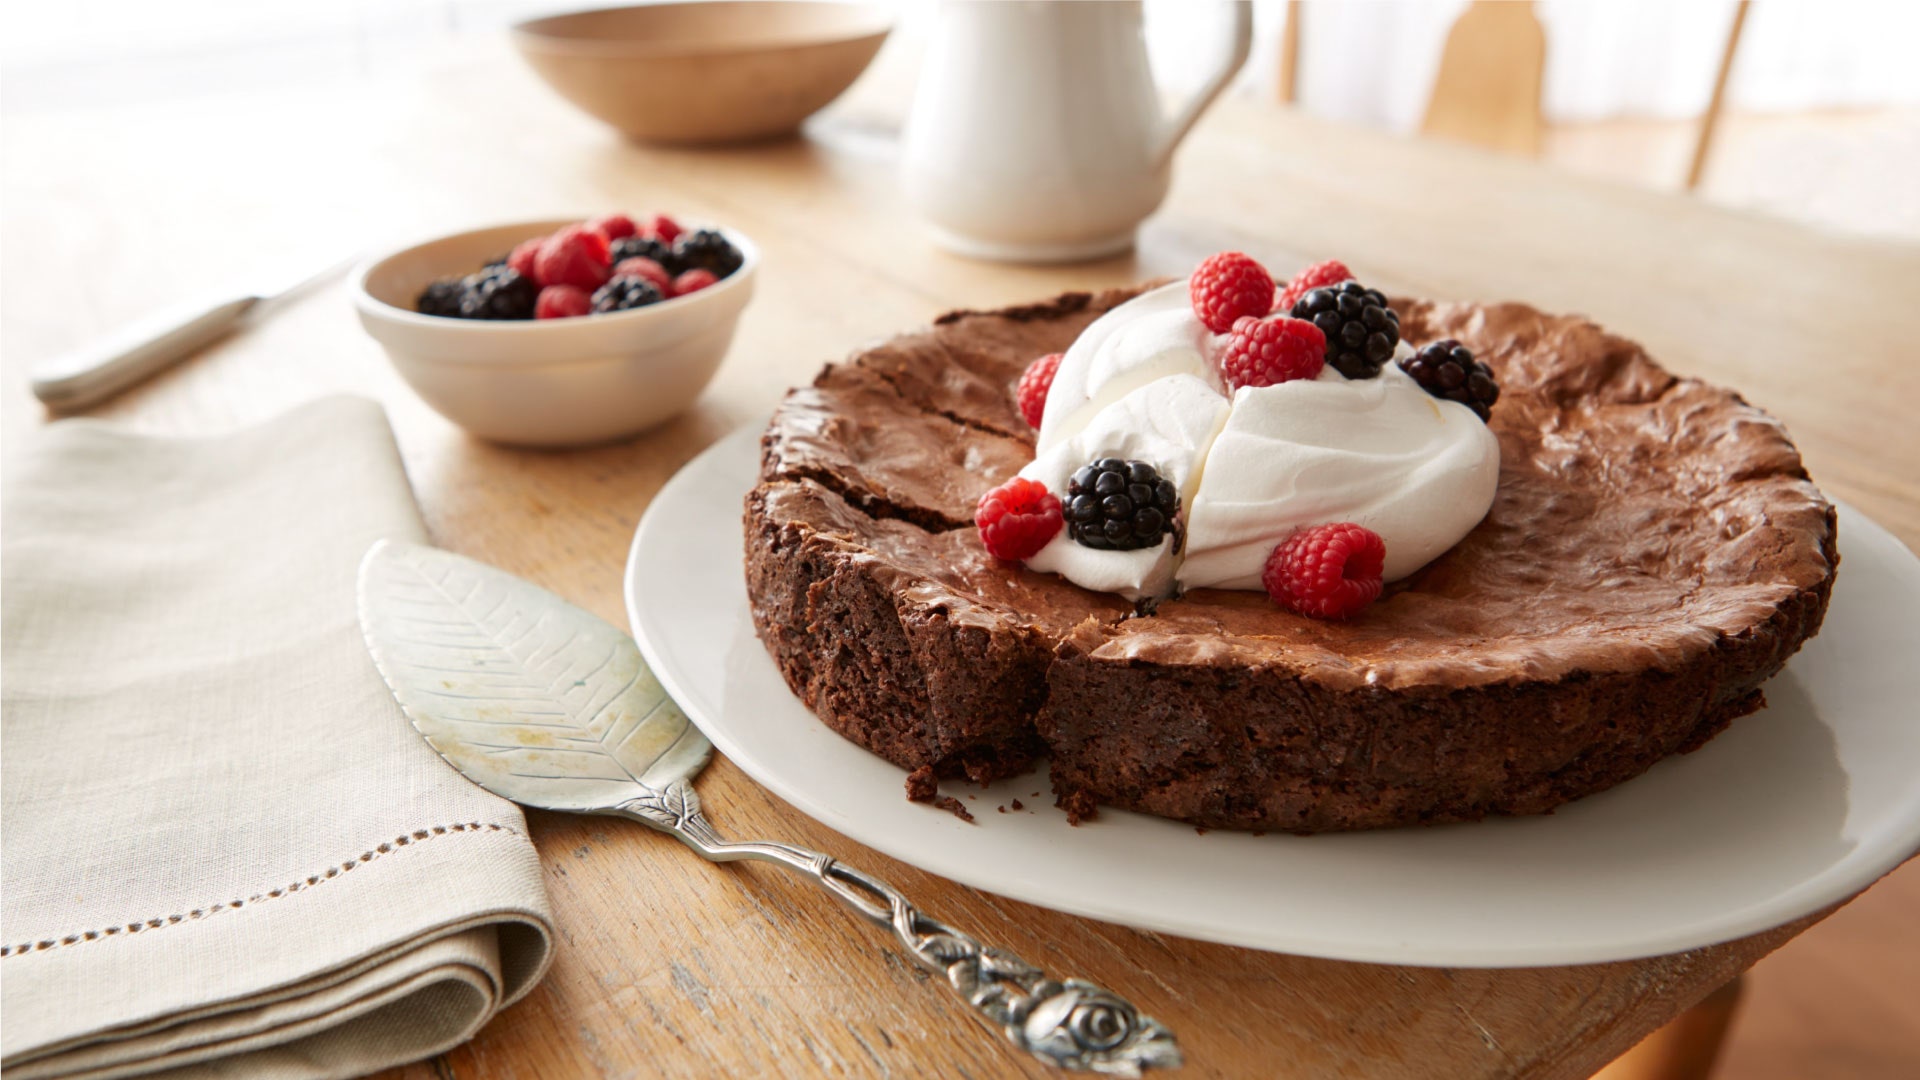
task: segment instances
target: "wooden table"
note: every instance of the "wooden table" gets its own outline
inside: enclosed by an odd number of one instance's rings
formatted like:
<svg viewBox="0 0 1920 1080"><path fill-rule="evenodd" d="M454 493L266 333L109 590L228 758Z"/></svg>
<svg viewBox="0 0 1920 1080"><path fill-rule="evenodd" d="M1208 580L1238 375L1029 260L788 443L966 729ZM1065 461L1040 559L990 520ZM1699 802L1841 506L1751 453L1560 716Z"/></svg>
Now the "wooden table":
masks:
<svg viewBox="0 0 1920 1080"><path fill-rule="evenodd" d="M368 393L388 405L425 516L439 543L526 576L623 625L619 572L635 525L654 492L685 461L735 425L760 422L783 390L862 342L923 323L936 313L1184 272L1208 252L1241 247L1276 264L1338 256L1379 285L1442 297L1521 298L1551 310L1582 311L1643 342L1675 370L1731 384L1788 422L1821 484L1920 546L1920 428L1910 416L1920 397L1920 254L1912 248L1830 237L1677 199L1578 181L1519 162L1331 127L1254 105L1230 104L1206 118L1181 156L1174 191L1131 255L1071 268L1017 268L965 261L936 252L915 233L891 182L889 141L848 107L828 138L717 152L638 149L573 113L496 51L461 57L423 81L9 117L4 170L4 426L9 449L42 421L23 384L30 359L82 341L221 274L338 242L372 246L491 221L657 207L742 228L765 250L766 268L727 365L693 411L632 443L567 454L504 449L470 440L415 399L356 325L337 284L96 413L153 430L203 434L255 422L324 393ZM465 1047L396 1074L410 1078L845 1073L860 1075L1036 1076L876 933L773 869L704 865L663 837L614 823L532 813L560 931L558 960L542 986ZM1069 917L954 885L860 847L803 817L719 759L700 781L721 830L809 844L891 879L935 914L1060 973L1077 973L1121 991L1179 1032L1194 1076L1583 1077L1816 920L1673 957L1570 968L1492 971L1360 965L1238 950Z"/></svg>

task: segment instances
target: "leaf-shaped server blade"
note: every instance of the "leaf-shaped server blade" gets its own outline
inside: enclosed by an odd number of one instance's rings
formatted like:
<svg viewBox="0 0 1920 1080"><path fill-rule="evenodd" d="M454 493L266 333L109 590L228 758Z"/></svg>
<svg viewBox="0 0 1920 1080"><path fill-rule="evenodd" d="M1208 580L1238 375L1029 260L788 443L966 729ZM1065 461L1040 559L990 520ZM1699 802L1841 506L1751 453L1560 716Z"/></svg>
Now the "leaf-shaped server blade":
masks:
<svg viewBox="0 0 1920 1080"><path fill-rule="evenodd" d="M664 692L627 634L543 589L473 560L421 545L382 541L369 551L360 568L358 594L360 621L376 665L409 719L436 750L470 779L498 795L532 806L569 811L602 810L699 772L711 754L711 745Z"/></svg>

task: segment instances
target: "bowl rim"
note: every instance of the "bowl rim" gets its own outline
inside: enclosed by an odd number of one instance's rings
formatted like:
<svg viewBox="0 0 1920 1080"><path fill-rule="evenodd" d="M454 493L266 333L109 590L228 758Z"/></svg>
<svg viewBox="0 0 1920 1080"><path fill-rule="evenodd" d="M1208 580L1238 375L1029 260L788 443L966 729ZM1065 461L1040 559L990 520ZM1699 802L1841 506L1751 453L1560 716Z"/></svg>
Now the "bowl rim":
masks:
<svg viewBox="0 0 1920 1080"><path fill-rule="evenodd" d="M639 323L682 311L703 300L716 299L743 286L758 271L760 250L745 234L725 225L702 225L720 231L744 257L741 268L696 293L631 310L555 319L499 320L457 319L431 315L394 305L370 293L366 282L383 265L430 245L496 231L527 229L550 231L594 219L588 216L506 222L424 237L368 257L353 269L348 286L355 308L365 315L433 331L532 335Z"/></svg>
<svg viewBox="0 0 1920 1080"><path fill-rule="evenodd" d="M509 32L520 49L588 56L621 56L637 58L703 58L747 53L761 53L868 42L886 38L899 22L891 6L874 0L717 0L709 3L674 0L664 3L614 4L552 12L513 23ZM865 29L782 40L747 38L732 42L698 42L578 37L544 32L538 27L580 16L628 10L685 7L716 7L725 4L762 4L782 1L784 6L814 6L856 9L868 16Z"/></svg>

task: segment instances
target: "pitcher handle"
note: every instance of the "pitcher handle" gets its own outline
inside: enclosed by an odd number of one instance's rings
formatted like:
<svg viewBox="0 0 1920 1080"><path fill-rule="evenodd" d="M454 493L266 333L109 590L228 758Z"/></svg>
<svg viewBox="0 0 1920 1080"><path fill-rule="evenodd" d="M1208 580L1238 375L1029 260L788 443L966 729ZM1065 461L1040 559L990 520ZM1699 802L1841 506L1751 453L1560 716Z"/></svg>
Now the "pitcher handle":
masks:
<svg viewBox="0 0 1920 1080"><path fill-rule="evenodd" d="M1163 140L1155 155L1156 165L1165 166L1180 143L1199 118L1224 89L1248 58L1251 46L1253 18L1251 0L1229 0L1233 11L1232 46L1224 64L1213 73L1180 110L1162 136Z"/></svg>

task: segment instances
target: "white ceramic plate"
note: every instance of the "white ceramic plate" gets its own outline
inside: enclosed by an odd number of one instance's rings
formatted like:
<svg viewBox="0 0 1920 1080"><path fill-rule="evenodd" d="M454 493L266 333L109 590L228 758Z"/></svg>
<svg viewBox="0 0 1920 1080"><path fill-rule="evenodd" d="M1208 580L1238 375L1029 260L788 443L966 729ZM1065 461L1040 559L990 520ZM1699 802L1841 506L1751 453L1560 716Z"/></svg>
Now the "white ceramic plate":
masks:
<svg viewBox="0 0 1920 1080"><path fill-rule="evenodd" d="M742 500L757 471L757 429L731 435L692 462L659 493L637 532L625 581L635 635L657 676L721 751L768 789L831 828L901 860L981 889L1092 918L1236 945L1356 961L1495 967L1601 962L1674 952L1759 932L1848 897L1920 849L1920 723L1914 690L1920 562L1880 526L1843 507L1840 534L1844 563L1823 631L1767 687L1768 709L1740 720L1698 752L1663 761L1642 777L1544 816L1441 827L1302 837L1212 831L1104 808L1096 821L1073 829L1053 807L1044 770L971 792L976 825L904 799L902 770L831 733L790 693L750 625L742 564ZM995 812L1018 797L1024 812Z"/></svg>

